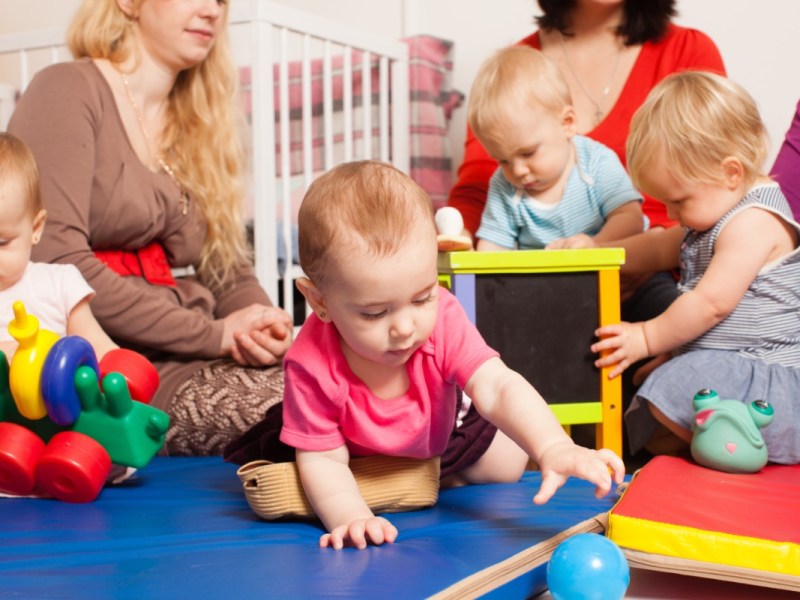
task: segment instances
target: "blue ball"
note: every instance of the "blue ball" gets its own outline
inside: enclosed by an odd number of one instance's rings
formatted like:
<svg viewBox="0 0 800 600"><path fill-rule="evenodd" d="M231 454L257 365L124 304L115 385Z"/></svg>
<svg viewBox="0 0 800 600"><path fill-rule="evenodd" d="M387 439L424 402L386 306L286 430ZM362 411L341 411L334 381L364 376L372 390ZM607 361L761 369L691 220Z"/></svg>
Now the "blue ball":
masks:
<svg viewBox="0 0 800 600"><path fill-rule="evenodd" d="M547 566L547 583L554 600L618 600L624 597L630 581L630 568L624 555L616 544L604 536L593 533L582 533L570 537L557 546Z"/></svg>

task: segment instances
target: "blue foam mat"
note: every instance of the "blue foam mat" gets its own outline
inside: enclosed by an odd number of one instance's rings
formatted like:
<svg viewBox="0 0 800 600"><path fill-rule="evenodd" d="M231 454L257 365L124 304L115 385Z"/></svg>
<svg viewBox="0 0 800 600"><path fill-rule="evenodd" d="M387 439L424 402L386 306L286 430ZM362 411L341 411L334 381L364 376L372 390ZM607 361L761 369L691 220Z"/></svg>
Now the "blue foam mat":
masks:
<svg viewBox="0 0 800 600"><path fill-rule="evenodd" d="M591 484L571 479L547 505L537 508L531 501L540 480L538 473L527 473L520 483L463 487L443 491L435 508L389 516L401 532L394 545L337 551L316 547L322 526L315 522L263 522L249 510L233 467L218 458L156 458L127 483L104 490L94 503L75 505L52 500L0 499L0 598L80 599L137 598L222 598L252 594L258 597L426 598L612 507L613 499L595 500ZM545 565L540 565L502 588L502 597L528 597L545 590Z"/></svg>

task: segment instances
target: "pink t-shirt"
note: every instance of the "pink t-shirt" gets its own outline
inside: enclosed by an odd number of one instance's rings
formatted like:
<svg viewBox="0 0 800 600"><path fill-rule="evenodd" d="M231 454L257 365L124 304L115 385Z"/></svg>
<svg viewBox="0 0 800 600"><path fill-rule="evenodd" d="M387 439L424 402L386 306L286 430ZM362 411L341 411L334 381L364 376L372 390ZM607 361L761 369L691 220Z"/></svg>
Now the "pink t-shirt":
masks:
<svg viewBox="0 0 800 600"><path fill-rule="evenodd" d="M387 400L376 397L364 383L352 373L342 351L338 334L334 326L322 322L314 315L309 317L284 360L285 390L283 405L283 427L280 438L286 444L308 451L327 451L346 445L352 457L379 454L423 459L441 455L445 450L456 419L456 385L463 387L478 367L498 354L487 345L454 296L444 288L439 288L438 316L431 338L406 362L410 383L408 391L402 396Z"/></svg>

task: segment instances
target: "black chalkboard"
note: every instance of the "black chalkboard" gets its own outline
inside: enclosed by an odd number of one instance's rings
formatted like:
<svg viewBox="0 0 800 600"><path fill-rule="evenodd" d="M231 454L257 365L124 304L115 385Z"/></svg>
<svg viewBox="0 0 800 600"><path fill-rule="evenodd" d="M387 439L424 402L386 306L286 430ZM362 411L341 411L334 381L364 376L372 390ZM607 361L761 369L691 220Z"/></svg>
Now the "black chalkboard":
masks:
<svg viewBox="0 0 800 600"><path fill-rule="evenodd" d="M475 283L476 325L488 344L499 352L504 362L531 382L549 404L600 401L600 372L593 364L596 356L588 350L599 322L598 272L563 273L477 275Z"/></svg>

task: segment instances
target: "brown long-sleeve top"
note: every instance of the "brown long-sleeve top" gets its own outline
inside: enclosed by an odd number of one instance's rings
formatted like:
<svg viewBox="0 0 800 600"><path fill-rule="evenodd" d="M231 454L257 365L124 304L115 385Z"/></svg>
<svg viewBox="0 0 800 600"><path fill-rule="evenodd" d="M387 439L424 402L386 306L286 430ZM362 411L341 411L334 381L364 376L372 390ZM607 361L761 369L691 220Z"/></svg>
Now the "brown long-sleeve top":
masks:
<svg viewBox="0 0 800 600"><path fill-rule="evenodd" d="M42 241L34 248L32 260L75 264L97 293L90 305L100 324L119 345L141 351L157 365L162 381L153 403L165 408L180 384L210 359L219 358L225 316L252 303L271 304L248 264L238 271L235 284L215 296L195 278L178 278L176 287L149 284L144 278L119 276L94 256L94 250L136 250L158 240L164 247L170 267L184 267L197 263L206 231L205 217L191 200L185 216L178 188L165 172L153 173L137 157L126 135L110 86L92 60L84 59L48 67L36 75L20 99L8 128L33 150L40 169L43 199L48 216Z"/></svg>

